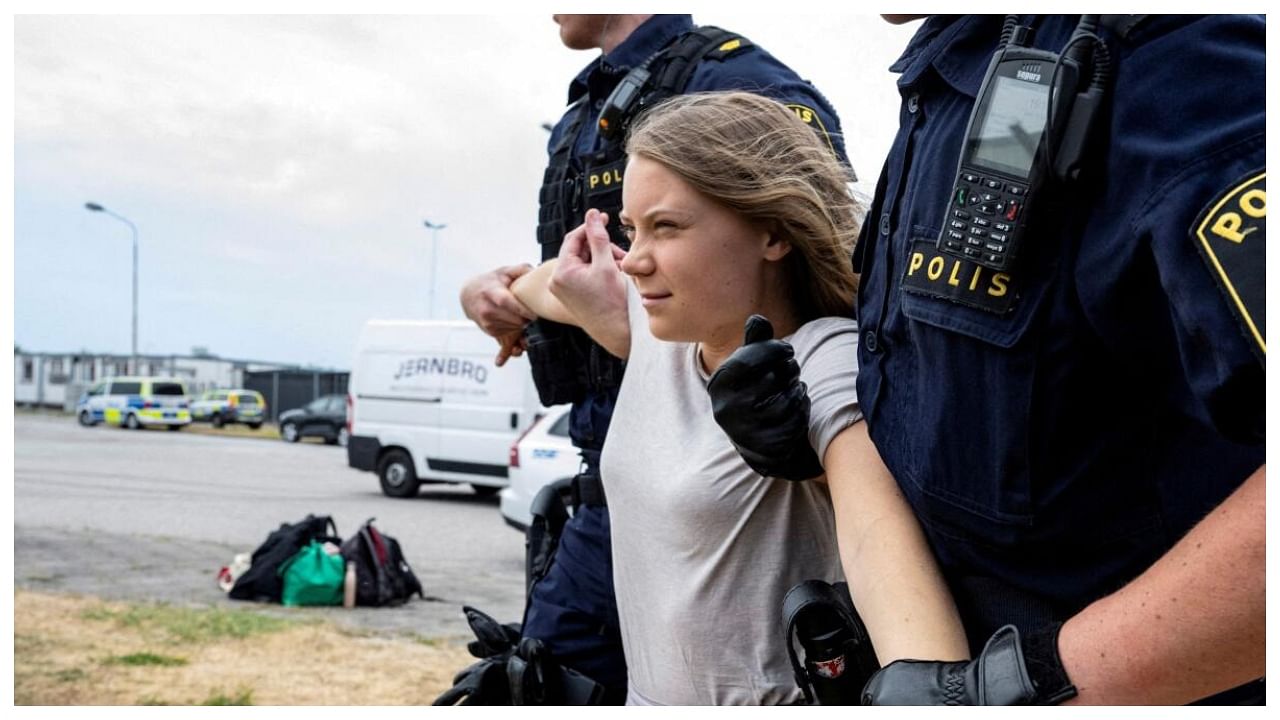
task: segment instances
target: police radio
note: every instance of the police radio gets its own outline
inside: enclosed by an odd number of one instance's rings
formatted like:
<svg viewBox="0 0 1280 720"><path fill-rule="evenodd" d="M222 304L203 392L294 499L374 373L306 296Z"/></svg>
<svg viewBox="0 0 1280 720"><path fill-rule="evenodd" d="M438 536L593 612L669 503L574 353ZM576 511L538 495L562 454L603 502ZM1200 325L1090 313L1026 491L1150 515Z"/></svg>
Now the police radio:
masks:
<svg viewBox="0 0 1280 720"><path fill-rule="evenodd" d="M1110 61L1105 43L1094 33L1100 16L1083 16L1061 54L1028 47L1033 30L1017 26L1017 15L1006 18L1001 47L991 60L968 122L948 208L937 243L939 251L994 270L1007 270L1015 261L1037 201L1047 182L1076 180L1082 168L1089 137L1100 114L1110 73Z"/></svg>

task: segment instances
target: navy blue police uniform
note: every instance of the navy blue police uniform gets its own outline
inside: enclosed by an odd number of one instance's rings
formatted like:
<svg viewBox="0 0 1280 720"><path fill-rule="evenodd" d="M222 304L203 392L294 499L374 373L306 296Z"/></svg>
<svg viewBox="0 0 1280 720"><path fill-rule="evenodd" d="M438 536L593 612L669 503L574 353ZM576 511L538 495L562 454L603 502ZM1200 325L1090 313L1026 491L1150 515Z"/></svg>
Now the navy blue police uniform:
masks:
<svg viewBox="0 0 1280 720"><path fill-rule="evenodd" d="M626 675L613 589L608 506L591 501L579 506L563 528L551 567L531 588L523 628L524 636L542 640L557 660L612 688L625 686ZM611 232L616 243L623 244L616 227L625 161L617 159L602 166L592 163L612 141L603 137L595 120L612 92L629 72L695 28L690 15L655 15L633 31L624 42L586 67L570 84L567 112L552 130L547 150L552 156L569 142L569 181L581 203L567 220L569 229L578 224L587 207L609 211ZM682 92L744 90L771 97L787 105L825 137L841 160L847 162L837 116L827 100L810 84L757 45L737 37L699 59ZM609 382L593 383L574 396L570 419L570 439L582 452L585 474L598 476L598 460L617 396L620 373ZM594 359L570 357L569 362L594 363ZM543 238L545 257L555 255L546 246L550 240Z"/></svg>
<svg viewBox="0 0 1280 720"><path fill-rule="evenodd" d="M1111 103L1088 155L1094 171L1056 193L1043 217L1032 217L1017 265L1000 273L938 252L935 241L954 217L953 182L970 112L1002 30L999 16L928 18L891 69L900 75L900 125L855 252L854 267L861 274L858 394L872 438L923 525L955 597L975 653L1006 622L1025 629L1065 619L1139 575L1265 462L1263 265L1265 232L1265 21L1255 16L1153 17L1101 31L1114 58ZM1079 18L1022 16L1038 48L1061 52Z"/></svg>

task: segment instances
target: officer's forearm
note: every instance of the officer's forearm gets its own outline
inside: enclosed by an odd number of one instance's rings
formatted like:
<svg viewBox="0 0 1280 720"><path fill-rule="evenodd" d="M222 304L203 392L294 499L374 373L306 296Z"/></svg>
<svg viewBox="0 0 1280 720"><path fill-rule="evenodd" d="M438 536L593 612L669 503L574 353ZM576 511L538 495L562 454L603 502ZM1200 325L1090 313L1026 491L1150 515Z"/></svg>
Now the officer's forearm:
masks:
<svg viewBox="0 0 1280 720"><path fill-rule="evenodd" d="M510 289L517 299L540 318L571 325L579 326L580 324L573 313L560 302L549 290L550 279L558 260L551 259L518 278L510 285Z"/></svg>
<svg viewBox="0 0 1280 720"><path fill-rule="evenodd" d="M1063 626L1058 648L1067 673L1079 691L1075 704L1185 704L1265 675L1265 464L1161 559L1123 589L1090 605Z"/></svg>
<svg viewBox="0 0 1280 720"><path fill-rule="evenodd" d="M868 629L881 665L900 659L960 660L968 658L968 646L956 608L913 512L867 434L865 422L858 422L832 440L826 452L824 464L835 510L839 550L852 598Z"/></svg>

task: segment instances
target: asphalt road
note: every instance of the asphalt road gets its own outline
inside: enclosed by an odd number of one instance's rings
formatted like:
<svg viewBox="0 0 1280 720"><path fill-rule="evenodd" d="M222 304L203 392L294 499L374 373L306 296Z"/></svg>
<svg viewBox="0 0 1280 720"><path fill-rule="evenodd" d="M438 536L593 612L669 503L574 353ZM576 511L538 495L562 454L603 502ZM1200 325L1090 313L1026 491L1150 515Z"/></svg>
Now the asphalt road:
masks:
<svg viewBox="0 0 1280 720"><path fill-rule="evenodd" d="M305 442L299 444L158 430L130 431L107 426L80 428L72 417L16 412L14 436L15 583L17 587L98 595L102 597L228 607L254 607L282 613L315 614L368 629L414 632L427 637L469 637L459 606L471 604L504 621L518 621L523 605L523 536L505 525L497 509L497 497L479 498L467 486L425 485L417 499L395 499L381 495L375 475L347 468L345 449ZM251 552L281 523L298 521L310 513L332 515L343 538L372 516L378 529L398 539L428 598L393 608L288 608L231 601L216 587L215 573L238 552Z"/></svg>

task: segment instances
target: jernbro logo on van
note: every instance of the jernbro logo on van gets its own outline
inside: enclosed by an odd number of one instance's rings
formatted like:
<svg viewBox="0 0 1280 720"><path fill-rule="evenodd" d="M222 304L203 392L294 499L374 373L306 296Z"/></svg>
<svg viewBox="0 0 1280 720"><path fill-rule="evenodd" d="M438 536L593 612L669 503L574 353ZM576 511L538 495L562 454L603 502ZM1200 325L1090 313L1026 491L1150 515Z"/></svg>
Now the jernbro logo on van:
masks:
<svg viewBox="0 0 1280 720"><path fill-rule="evenodd" d="M392 380L400 380L420 376L433 375L470 380L481 385L486 384L488 377L488 370L486 366L456 357L419 357L401 361Z"/></svg>

